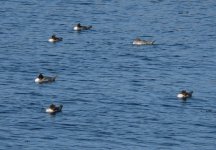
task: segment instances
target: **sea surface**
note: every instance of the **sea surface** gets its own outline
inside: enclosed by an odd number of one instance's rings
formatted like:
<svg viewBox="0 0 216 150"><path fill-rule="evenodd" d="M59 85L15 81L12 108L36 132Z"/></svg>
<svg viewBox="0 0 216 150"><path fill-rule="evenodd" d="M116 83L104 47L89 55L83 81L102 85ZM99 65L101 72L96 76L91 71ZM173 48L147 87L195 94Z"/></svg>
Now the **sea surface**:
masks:
<svg viewBox="0 0 216 150"><path fill-rule="evenodd" d="M30 0L1 0L0 5L0 119L0 149L19 150L142 150L216 150L216 145L216 26L216 0L210 0L65 0ZM36 84L34 80L40 72L48 76L57 76L56 82L48 84ZM63 111L52 116L44 110L52 103L63 106ZM155 45L137 46L131 44L136 37L147 40L155 40ZM194 92L192 98L182 101L176 97L177 93L183 89ZM73 31L73 26L78 23L94 26L91 30L80 32ZM53 34L64 39L57 43L49 43L48 39Z"/></svg>

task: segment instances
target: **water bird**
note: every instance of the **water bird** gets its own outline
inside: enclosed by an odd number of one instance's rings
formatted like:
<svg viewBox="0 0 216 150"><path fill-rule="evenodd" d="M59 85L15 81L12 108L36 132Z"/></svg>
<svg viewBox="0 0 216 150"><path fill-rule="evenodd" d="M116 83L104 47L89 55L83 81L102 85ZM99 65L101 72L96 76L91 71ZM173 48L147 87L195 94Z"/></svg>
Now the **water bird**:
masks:
<svg viewBox="0 0 216 150"><path fill-rule="evenodd" d="M63 38L59 37L58 37L54 34L47 40L50 42L55 43L53 42L58 42L63 40Z"/></svg>
<svg viewBox="0 0 216 150"><path fill-rule="evenodd" d="M57 76L52 77L46 76L45 76L41 73L40 73L35 80L35 82L40 84L45 83L54 82Z"/></svg>
<svg viewBox="0 0 216 150"><path fill-rule="evenodd" d="M47 113L54 114L54 113L61 112L62 111L63 105L55 106L57 105L51 104L46 110Z"/></svg>
<svg viewBox="0 0 216 150"><path fill-rule="evenodd" d="M191 98L193 93L193 91L187 92L186 90L182 90L181 92L177 94L177 97L181 99L186 100L187 98Z"/></svg>
<svg viewBox="0 0 216 150"><path fill-rule="evenodd" d="M151 41L143 40L139 38L136 38L133 42L134 45L153 45L155 41Z"/></svg>
<svg viewBox="0 0 216 150"><path fill-rule="evenodd" d="M92 26L82 26L79 22L77 25L72 28L76 31L87 30L88 30L92 28Z"/></svg>

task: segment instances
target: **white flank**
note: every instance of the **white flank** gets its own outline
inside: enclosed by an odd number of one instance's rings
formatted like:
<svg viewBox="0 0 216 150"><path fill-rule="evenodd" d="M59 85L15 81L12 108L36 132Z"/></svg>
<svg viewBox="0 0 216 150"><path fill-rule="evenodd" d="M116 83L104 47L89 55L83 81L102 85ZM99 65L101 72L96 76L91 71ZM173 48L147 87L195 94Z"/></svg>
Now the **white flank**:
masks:
<svg viewBox="0 0 216 150"><path fill-rule="evenodd" d="M55 42L55 40L51 38L47 41L51 42Z"/></svg>
<svg viewBox="0 0 216 150"><path fill-rule="evenodd" d="M35 81L36 83L40 83L41 80L38 78L36 78Z"/></svg>
<svg viewBox="0 0 216 150"><path fill-rule="evenodd" d="M78 31L80 29L76 26L75 25L74 30Z"/></svg>
<svg viewBox="0 0 216 150"><path fill-rule="evenodd" d="M48 113L53 113L55 111L53 109L47 108L46 111Z"/></svg>
<svg viewBox="0 0 216 150"><path fill-rule="evenodd" d="M186 97L182 94L178 94L177 97L179 98L183 98Z"/></svg>

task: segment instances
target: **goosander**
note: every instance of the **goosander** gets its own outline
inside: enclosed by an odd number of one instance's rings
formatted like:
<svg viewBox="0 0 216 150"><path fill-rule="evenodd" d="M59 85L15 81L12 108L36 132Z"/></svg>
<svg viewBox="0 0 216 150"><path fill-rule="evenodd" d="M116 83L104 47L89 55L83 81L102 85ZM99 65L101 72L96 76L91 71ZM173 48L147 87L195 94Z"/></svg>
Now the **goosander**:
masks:
<svg viewBox="0 0 216 150"><path fill-rule="evenodd" d="M185 100L188 98L192 97L193 91L187 92L186 90L182 90L178 95L177 93L177 97Z"/></svg>
<svg viewBox="0 0 216 150"><path fill-rule="evenodd" d="M140 38L136 38L133 42L134 45L153 45L155 41L151 41L141 40Z"/></svg>
<svg viewBox="0 0 216 150"><path fill-rule="evenodd" d="M88 30L92 28L92 26L82 26L79 22L77 25L72 28L76 31L87 30Z"/></svg>
<svg viewBox="0 0 216 150"><path fill-rule="evenodd" d="M43 76L44 75L40 73L36 79L35 78L35 82L41 84L41 83L45 83L54 82L56 78L56 76L53 77Z"/></svg>
<svg viewBox="0 0 216 150"><path fill-rule="evenodd" d="M63 105L61 105L57 107L56 105L52 104L46 109L46 111L47 113L54 114L54 113L61 112L63 107Z"/></svg>
<svg viewBox="0 0 216 150"><path fill-rule="evenodd" d="M50 42L55 43L53 42L58 42L63 40L64 39L60 37L56 37L56 35L54 34L47 40Z"/></svg>

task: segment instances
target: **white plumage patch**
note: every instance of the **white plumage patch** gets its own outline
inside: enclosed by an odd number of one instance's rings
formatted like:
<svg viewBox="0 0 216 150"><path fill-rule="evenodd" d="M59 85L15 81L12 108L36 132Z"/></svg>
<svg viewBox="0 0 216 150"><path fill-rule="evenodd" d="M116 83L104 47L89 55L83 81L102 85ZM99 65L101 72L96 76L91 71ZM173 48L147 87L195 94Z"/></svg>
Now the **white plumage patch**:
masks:
<svg viewBox="0 0 216 150"><path fill-rule="evenodd" d="M76 26L75 25L74 30L78 30L80 29Z"/></svg>
<svg viewBox="0 0 216 150"><path fill-rule="evenodd" d="M38 79L37 77L35 80L36 83L39 83L40 81L39 77Z"/></svg>
<svg viewBox="0 0 216 150"><path fill-rule="evenodd" d="M46 111L48 113L53 113L55 111L53 109L47 108Z"/></svg>
<svg viewBox="0 0 216 150"><path fill-rule="evenodd" d="M55 40L51 38L47 40L50 42L55 42Z"/></svg>
<svg viewBox="0 0 216 150"><path fill-rule="evenodd" d="M178 94L177 97L179 98L183 98L186 97L182 94Z"/></svg>

